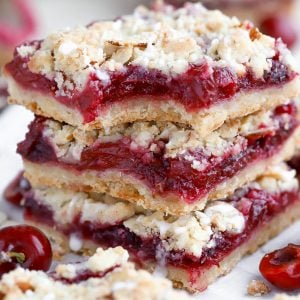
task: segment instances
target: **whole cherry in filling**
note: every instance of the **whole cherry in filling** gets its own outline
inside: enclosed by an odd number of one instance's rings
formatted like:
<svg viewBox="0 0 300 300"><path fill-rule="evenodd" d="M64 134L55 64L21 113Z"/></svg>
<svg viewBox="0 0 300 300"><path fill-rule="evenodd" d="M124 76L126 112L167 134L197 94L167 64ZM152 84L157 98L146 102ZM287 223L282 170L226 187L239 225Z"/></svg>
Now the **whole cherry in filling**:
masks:
<svg viewBox="0 0 300 300"><path fill-rule="evenodd" d="M259 269L263 276L271 283L277 287L282 289L291 290L300 288L300 245L290 244L289 245L281 249L275 251L264 256L260 263Z"/></svg>
<svg viewBox="0 0 300 300"><path fill-rule="evenodd" d="M3 274L12 270L19 266L26 269L47 271L50 267L52 260L52 251L50 242L44 234L38 229L32 226L24 225L18 225L14 226L10 226L0 229L0 279Z"/></svg>

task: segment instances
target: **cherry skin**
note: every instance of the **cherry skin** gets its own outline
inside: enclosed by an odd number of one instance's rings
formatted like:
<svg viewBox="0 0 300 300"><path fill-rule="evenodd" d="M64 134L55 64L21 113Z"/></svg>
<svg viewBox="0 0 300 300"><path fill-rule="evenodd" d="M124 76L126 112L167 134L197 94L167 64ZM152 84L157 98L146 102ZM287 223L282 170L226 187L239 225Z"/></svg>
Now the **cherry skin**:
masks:
<svg viewBox="0 0 300 300"><path fill-rule="evenodd" d="M262 21L260 28L263 33L273 36L275 38L279 38L281 37L284 43L286 43L289 48L293 47L297 41L297 32L293 25L288 18L283 16L278 15L276 16L271 16Z"/></svg>
<svg viewBox="0 0 300 300"><path fill-rule="evenodd" d="M0 277L5 273L19 266L26 269L48 271L52 261L52 252L51 245L47 237L38 229L32 226L24 225L17 225L15 226L10 226L0 229Z"/></svg>
<svg viewBox="0 0 300 300"><path fill-rule="evenodd" d="M290 244L289 245L281 249L275 251L264 256L260 263L259 269L262 275L271 283L275 286L282 289L289 290L300 289L300 245Z"/></svg>
<svg viewBox="0 0 300 300"><path fill-rule="evenodd" d="M28 181L24 178L23 173L24 172L20 172L17 176L6 188L4 192L4 198L9 202L17 206L20 206L20 204L23 198L24 193L28 190L30 189L30 185Z"/></svg>

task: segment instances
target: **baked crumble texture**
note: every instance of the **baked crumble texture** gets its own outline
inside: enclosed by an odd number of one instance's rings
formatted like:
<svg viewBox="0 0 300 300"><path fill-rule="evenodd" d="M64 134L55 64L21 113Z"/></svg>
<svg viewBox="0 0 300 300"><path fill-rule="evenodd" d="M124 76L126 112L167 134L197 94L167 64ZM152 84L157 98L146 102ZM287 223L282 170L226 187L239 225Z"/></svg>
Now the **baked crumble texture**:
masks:
<svg viewBox="0 0 300 300"><path fill-rule="evenodd" d="M264 72L271 69L270 59L276 55L276 40L261 33L248 22L242 22L235 18L231 18L224 15L219 11L211 11L206 9L200 4L188 4L178 10L166 5L159 11L150 10L144 7L138 7L132 15L123 16L114 21L96 22L87 27L80 26L71 30L59 31L48 36L37 48L35 44L20 46L17 50L22 57L29 57L29 67L32 72L44 75L48 78L54 78L63 93L63 88L71 89L83 87L90 73L95 72L101 82L108 84L110 79L109 71L121 70L129 65L141 66L147 69L157 69L167 74L179 74L185 72L191 64L197 64L207 61L213 67L218 66L222 67L228 66L240 75L245 73L248 66L258 78L263 76ZM285 50L281 55L281 61L290 65L291 54Z"/></svg>
<svg viewBox="0 0 300 300"><path fill-rule="evenodd" d="M271 290L269 286L263 281L259 280L252 280L249 284L247 288L247 292L250 296L259 297L264 296L262 295L268 294Z"/></svg>
<svg viewBox="0 0 300 300"><path fill-rule="evenodd" d="M54 273L47 274L40 271L30 271L19 268L3 276L0 282L0 291L1 299L6 300L37 299L35 300L56 299L113 299L117 300L136 299L158 300L179 299L190 299L190 296L183 292L173 290L171 282L166 279L152 277L148 272L141 270L135 270L134 265L128 262L128 253L120 247L104 250L98 248L95 254L84 262L76 264L57 265ZM75 281L82 274L87 274L86 278L78 282Z"/></svg>
<svg viewBox="0 0 300 300"><path fill-rule="evenodd" d="M23 105L37 113L84 129L105 128L128 122L139 120L156 120L186 123L194 127L204 135L219 127L224 121L253 113L263 109L269 109L299 95L299 79L294 68L295 64L289 51L281 42L262 34L250 22L242 22L235 18L227 17L220 12L207 10L200 4L188 4L177 10L167 5L156 11L140 7L131 15L121 17L114 21L96 22L87 27L78 27L71 30L59 31L48 36L44 41L21 46L17 48L17 55L25 60L24 64L34 74L38 74L55 83L55 89L47 94L33 89L27 89L18 84L7 70L5 71L9 84L10 102ZM91 77L97 80L93 83L102 87L98 97L105 99L105 95L99 96L107 88L114 90L115 74L123 74L130 68L139 68L144 70L144 76L157 76L149 73L154 70L171 80L187 72L189 68L204 66L208 90L210 86L214 70L226 70L217 81L221 86L229 84L227 77L231 77L235 83L242 76L252 76L254 80L263 78L274 71L280 82L280 72L285 70L292 75L289 82L281 82L278 87L274 84L257 89L244 90L215 105L194 111L188 108L189 103L183 104L165 95L162 101L156 101L146 94L115 102L110 101L109 106L102 109L98 106L99 111L93 120L86 121L77 107L72 107L73 95L82 93ZM65 97L70 105L56 101L55 98ZM129 82L139 80L130 76L124 81ZM276 67L271 61L275 57L280 66Z"/></svg>

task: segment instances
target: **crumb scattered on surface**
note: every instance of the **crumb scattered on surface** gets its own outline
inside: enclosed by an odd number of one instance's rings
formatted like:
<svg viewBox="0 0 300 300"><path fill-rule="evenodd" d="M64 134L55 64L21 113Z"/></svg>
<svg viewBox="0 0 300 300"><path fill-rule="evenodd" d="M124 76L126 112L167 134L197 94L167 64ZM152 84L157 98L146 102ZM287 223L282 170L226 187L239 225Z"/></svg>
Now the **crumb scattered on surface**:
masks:
<svg viewBox="0 0 300 300"><path fill-rule="evenodd" d="M252 280L249 284L247 290L248 294L255 297L259 297L263 295L268 294L271 290L269 286L264 282L260 280Z"/></svg>

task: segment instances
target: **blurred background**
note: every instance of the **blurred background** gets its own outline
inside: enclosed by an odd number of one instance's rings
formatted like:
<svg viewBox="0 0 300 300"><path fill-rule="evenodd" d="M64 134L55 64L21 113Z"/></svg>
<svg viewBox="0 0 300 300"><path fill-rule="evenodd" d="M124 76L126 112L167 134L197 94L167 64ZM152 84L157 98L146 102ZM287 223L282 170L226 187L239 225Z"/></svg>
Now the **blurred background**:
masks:
<svg viewBox="0 0 300 300"><path fill-rule="evenodd" d="M101 0L10 0L0 0L0 68L10 59L13 52L14 47L26 40L34 38L41 38L55 30L75 26L79 24L88 24L95 20L108 19L112 19L124 14L132 12L135 7L140 4L151 5L157 1L161 0L111 0L107 1ZM255 23L263 32L273 36L282 38L300 59L300 48L298 42L298 35L300 35L300 28L297 24L300 20L300 10L299 1L293 0L202 0L202 3L206 6L213 9L217 8L230 15L235 15L243 19L249 19ZM0 72L0 107L5 104L5 100L7 95L5 83ZM180 0L166 0L165 2L178 6L183 5L184 1Z"/></svg>

